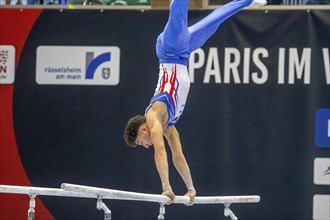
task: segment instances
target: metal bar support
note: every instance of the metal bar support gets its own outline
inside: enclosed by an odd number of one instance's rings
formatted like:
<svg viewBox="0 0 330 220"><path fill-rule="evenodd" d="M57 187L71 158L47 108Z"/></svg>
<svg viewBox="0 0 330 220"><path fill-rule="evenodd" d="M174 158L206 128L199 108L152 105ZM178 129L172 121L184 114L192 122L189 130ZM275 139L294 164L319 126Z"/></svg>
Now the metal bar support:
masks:
<svg viewBox="0 0 330 220"><path fill-rule="evenodd" d="M158 220L164 220L165 218L164 214L165 216L165 207L164 203L160 203L160 207L159 212Z"/></svg>
<svg viewBox="0 0 330 220"><path fill-rule="evenodd" d="M29 194L30 199L29 203L28 216L28 220L34 220L35 218L35 210L36 204L35 200L36 194Z"/></svg>
<svg viewBox="0 0 330 220"><path fill-rule="evenodd" d="M225 208L224 211L224 216L226 217L230 217L231 219L232 220L238 220L238 219L230 209L229 206L230 208L230 203L224 203Z"/></svg>
<svg viewBox="0 0 330 220"><path fill-rule="evenodd" d="M99 210L103 210L104 212L104 220L111 220L111 212L109 208L104 204L101 197L98 197L97 204L97 209Z"/></svg>

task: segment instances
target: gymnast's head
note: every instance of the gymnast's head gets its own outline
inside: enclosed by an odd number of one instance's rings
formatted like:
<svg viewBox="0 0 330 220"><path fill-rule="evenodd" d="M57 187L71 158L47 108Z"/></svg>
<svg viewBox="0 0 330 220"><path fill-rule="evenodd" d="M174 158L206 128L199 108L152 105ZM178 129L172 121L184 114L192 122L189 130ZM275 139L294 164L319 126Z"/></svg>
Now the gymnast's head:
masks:
<svg viewBox="0 0 330 220"><path fill-rule="evenodd" d="M137 115L131 118L130 118L126 126L124 134L124 139L127 145L134 148L140 145L146 148L149 148L152 144L150 131L147 125L145 117L141 115Z"/></svg>

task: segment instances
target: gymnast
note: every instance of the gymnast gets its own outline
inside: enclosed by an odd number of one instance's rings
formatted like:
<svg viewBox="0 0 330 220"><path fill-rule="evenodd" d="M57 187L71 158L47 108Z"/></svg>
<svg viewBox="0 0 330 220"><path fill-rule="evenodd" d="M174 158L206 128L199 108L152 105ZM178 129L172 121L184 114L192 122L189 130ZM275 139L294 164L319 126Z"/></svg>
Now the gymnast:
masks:
<svg viewBox="0 0 330 220"><path fill-rule="evenodd" d="M172 0L171 2L168 21L162 33L158 36L156 44L156 53L159 60L159 77L155 92L148 107L146 108L144 116L137 115L129 119L125 129L124 136L125 142L132 147L141 146L148 148L153 145L154 149L154 157L156 165L162 184L162 194L170 197L172 202L175 198L175 195L170 184L167 154L165 148L164 136L170 148L174 165L176 169L182 178L187 188L187 193L184 195L190 197L190 203L185 205L193 205L196 193L189 167L182 150L179 134L175 126L184 110L186 101L190 86L190 82L187 67L188 60L191 52L199 48L213 35L220 25L224 21L246 7L260 7L267 4L266 0L234 0L216 9L204 18L195 24L188 27L188 10L189 0Z"/></svg>

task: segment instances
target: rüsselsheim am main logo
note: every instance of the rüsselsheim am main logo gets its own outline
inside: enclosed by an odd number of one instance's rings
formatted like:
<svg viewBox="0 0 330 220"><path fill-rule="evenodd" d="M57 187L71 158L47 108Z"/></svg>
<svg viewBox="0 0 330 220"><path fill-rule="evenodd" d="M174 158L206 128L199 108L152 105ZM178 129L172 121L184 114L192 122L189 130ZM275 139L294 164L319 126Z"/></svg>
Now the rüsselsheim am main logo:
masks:
<svg viewBox="0 0 330 220"><path fill-rule="evenodd" d="M118 47L84 46L39 46L37 49L36 74L36 81L38 84L59 85L116 85L119 83L120 55L120 50Z"/></svg>

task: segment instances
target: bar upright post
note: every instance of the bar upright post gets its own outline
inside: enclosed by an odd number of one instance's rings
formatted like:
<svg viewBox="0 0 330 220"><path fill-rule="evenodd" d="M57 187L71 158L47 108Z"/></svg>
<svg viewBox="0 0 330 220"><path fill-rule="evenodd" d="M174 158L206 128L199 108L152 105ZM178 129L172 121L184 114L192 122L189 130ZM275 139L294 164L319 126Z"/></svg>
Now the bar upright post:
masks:
<svg viewBox="0 0 330 220"><path fill-rule="evenodd" d="M160 208L159 213L158 220L164 220L165 219L164 214L165 216L165 208L164 203L160 203Z"/></svg>
<svg viewBox="0 0 330 220"><path fill-rule="evenodd" d="M30 199L29 204L28 216L28 220L34 220L35 218L35 208L36 204L35 199L36 195L34 194L29 194Z"/></svg>
<svg viewBox="0 0 330 220"><path fill-rule="evenodd" d="M230 208L230 203L224 203L225 208L224 211L224 216L226 217L230 217L231 219L232 220L238 220L238 219L230 209L229 206Z"/></svg>
<svg viewBox="0 0 330 220"><path fill-rule="evenodd" d="M100 210L102 209L104 212L104 220L111 220L111 212L109 208L103 203L102 198L99 197L97 201L97 209Z"/></svg>

